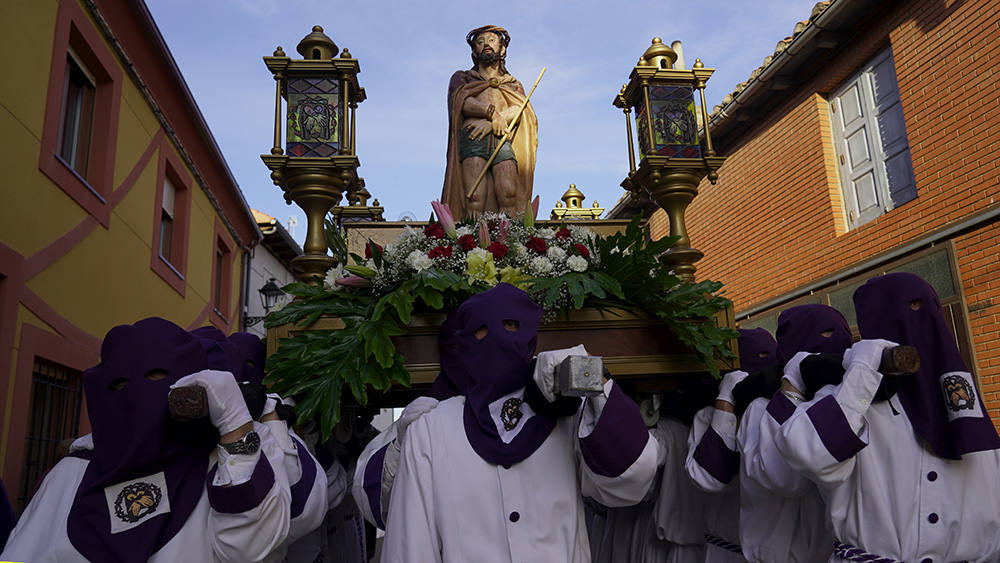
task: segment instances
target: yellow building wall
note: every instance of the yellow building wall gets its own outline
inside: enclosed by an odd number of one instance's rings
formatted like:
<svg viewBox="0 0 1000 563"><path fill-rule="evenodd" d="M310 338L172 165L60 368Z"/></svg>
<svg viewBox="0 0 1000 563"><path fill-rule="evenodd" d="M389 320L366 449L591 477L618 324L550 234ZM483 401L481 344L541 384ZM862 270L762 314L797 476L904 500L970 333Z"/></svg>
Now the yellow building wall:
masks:
<svg viewBox="0 0 1000 563"><path fill-rule="evenodd" d="M0 332L0 361L8 370L0 373L0 422L0 472L12 497L20 490L25 418L29 413L26 397L30 397L31 375L24 373L25 358L18 357L27 324L68 342L68 350L87 349L96 359L100 340L111 327L158 315L188 329L210 323L217 212L187 167L177 172L186 177L190 194L185 290L183 297L151 269L154 217L160 208L156 199L161 149L173 152L175 162L184 162L137 86L123 69L112 186L128 188L133 171L139 173L127 194L111 211L107 229L96 221L38 168L59 3L54 0L8 0L0 4L0 34L8 45L18 45L18 56L8 58L7 80L0 80L0 129L5 147L0 153L0 167L5 173L0 204L0 249L13 259L1 262L9 271L0 271L0 294L16 307L0 312L13 325ZM18 263L59 242L63 236L73 240L50 265L17 283ZM244 256L227 231L223 230L234 250L227 320L234 330L237 326ZM81 2L81 9L94 25L92 17ZM74 369L85 369L87 365L70 365ZM114 52L101 34L106 49ZM32 308L45 310L41 317Z"/></svg>

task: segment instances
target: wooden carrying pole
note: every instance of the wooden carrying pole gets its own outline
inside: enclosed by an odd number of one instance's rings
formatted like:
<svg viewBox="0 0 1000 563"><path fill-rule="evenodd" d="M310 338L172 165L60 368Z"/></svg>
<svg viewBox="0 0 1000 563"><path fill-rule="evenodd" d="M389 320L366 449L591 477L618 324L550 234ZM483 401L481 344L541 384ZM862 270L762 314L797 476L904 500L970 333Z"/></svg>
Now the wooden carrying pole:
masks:
<svg viewBox="0 0 1000 563"><path fill-rule="evenodd" d="M471 188L467 193L467 199L472 199L478 187L498 154L500 149L507 140L512 137L519 123L521 117L535 89L539 83L547 68L543 67L535 82L526 96L517 113L514 119L509 125L504 134L491 155Z"/></svg>

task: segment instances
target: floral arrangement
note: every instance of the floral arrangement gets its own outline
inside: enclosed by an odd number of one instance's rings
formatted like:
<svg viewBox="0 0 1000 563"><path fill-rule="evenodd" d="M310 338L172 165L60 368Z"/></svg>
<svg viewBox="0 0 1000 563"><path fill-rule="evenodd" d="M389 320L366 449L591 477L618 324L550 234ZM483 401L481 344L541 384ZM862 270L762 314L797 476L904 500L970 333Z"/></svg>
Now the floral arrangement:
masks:
<svg viewBox="0 0 1000 563"><path fill-rule="evenodd" d="M716 357L733 357L726 344L736 332L715 326L714 315L731 304L719 294L720 282L685 283L663 266L657 258L676 241L668 238L652 242L636 218L622 233L602 237L579 226L540 227L535 225L538 197L517 221L503 214L487 213L476 221L456 222L447 206L436 201L431 204L438 219L421 230L407 226L397 240L383 247L369 240L363 256L348 253L345 235L328 219L326 223L326 241L338 262L317 285L294 283L283 289L299 299L270 314L264 325L271 327L293 322L306 327L321 316L336 316L344 322L344 328L336 331L306 331L293 338L286 338L268 361L268 381L275 392L299 398L297 411L302 420L318 416L323 436L327 436L339 418L342 388L347 386L359 404L366 405L368 389L386 390L394 383L409 385L409 375L390 338L404 334L413 312L450 311L469 296L504 282L525 289L551 318L561 311L587 306L645 311L664 320L685 343L693 347L712 373L717 374Z"/></svg>

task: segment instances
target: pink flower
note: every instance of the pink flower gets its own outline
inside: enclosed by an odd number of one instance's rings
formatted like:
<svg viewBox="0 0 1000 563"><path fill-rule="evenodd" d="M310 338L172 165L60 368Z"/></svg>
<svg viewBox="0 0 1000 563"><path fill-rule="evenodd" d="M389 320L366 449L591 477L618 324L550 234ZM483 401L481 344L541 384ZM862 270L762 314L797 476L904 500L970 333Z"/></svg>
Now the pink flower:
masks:
<svg viewBox="0 0 1000 563"><path fill-rule="evenodd" d="M540 204L540 196L536 195L531 204L532 209L533 213L533 218L537 218L537 216Z"/></svg>
<svg viewBox="0 0 1000 563"><path fill-rule="evenodd" d="M573 245L573 248L576 249L579 254L585 259L589 259L590 253L586 246L578 243Z"/></svg>
<svg viewBox="0 0 1000 563"><path fill-rule="evenodd" d="M456 234L456 230L455 223L452 212L447 204L442 203L437 200L431 201L431 204L433 209L438 218L439 222L442 227L444 232L451 238L455 238Z"/></svg>
<svg viewBox="0 0 1000 563"><path fill-rule="evenodd" d="M503 243L506 243L508 235L508 230L510 226L511 222L507 219L501 219L499 226L499 231L498 240Z"/></svg>
<svg viewBox="0 0 1000 563"><path fill-rule="evenodd" d="M478 226L479 243L480 247L484 248L488 248L492 241L491 240L489 230L487 226L486 222L481 221Z"/></svg>
<svg viewBox="0 0 1000 563"><path fill-rule="evenodd" d="M359 276L349 276L342 278L338 278L335 283L343 286L352 287L371 287L371 281Z"/></svg>

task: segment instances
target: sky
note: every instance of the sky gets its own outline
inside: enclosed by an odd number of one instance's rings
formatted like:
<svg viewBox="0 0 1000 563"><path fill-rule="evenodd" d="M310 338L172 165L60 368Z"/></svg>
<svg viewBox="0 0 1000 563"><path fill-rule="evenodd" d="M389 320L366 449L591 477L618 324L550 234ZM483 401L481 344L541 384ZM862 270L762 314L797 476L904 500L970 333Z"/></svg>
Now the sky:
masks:
<svg viewBox="0 0 1000 563"><path fill-rule="evenodd" d="M680 39L688 68L699 58L716 71L705 89L710 110L772 52L778 41L791 35L795 22L808 19L815 0L718 0L709 2L512 0L492 3L445 0L300 0L290 5L274 0L145 0L250 206L278 218L286 227L291 216L298 220L292 234L301 243L305 234L304 213L294 204L288 207L259 155L269 152L273 137L274 81L261 59L279 46L296 58L295 45L318 24L341 49L347 47L360 64L359 80L368 97L357 109L357 151L367 188L384 207L386 220L397 220L405 215L424 220L431 214L430 201L440 197L444 173L447 132L446 93L451 73L472 66L465 36L472 29L489 23L505 27L511 35L506 68L528 88L543 67L548 68L531 101L539 120L539 142L533 192L541 197L540 216L546 216L572 182L586 195L585 207L596 201L609 210L623 193L619 185L628 170L624 114L610 103L653 37L662 37L665 44Z"/></svg>

